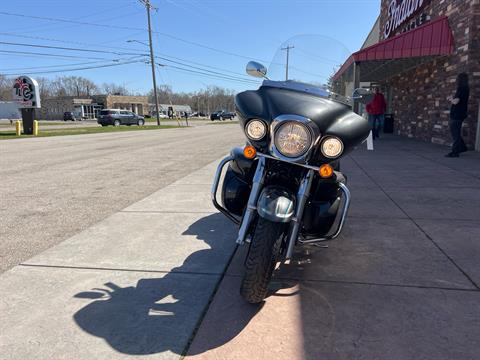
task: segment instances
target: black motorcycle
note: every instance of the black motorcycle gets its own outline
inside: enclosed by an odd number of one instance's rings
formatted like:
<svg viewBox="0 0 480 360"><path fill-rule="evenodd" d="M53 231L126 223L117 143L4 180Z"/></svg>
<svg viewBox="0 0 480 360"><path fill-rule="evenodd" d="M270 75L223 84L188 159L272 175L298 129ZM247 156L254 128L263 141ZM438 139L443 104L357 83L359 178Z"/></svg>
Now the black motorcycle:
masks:
<svg viewBox="0 0 480 360"><path fill-rule="evenodd" d="M340 159L357 145L365 141L370 131L370 126L366 120L352 111L352 100L334 94L325 86L291 80L275 81L266 79L258 90L241 92L235 98L236 111L247 140L246 147L232 149L231 155L220 161L212 188L212 201L216 208L239 226L237 243L250 245L245 264L245 273L241 287L241 295L250 303L260 303L267 295L268 285L277 263L291 260L295 245L309 245L336 238L343 228L350 202L350 193L346 185L346 178L340 171ZM278 57L272 63L272 67L281 69L288 79L288 71L294 79L298 63L287 58L286 65ZM256 62L248 62L247 73L253 76L266 78L267 68ZM306 50L298 39L287 44L294 50ZM225 165L227 169L223 177L221 192L221 205L216 197ZM312 48L307 48L313 63L317 63ZM337 45L332 40L328 40L330 49ZM293 57L294 51L287 55Z"/></svg>

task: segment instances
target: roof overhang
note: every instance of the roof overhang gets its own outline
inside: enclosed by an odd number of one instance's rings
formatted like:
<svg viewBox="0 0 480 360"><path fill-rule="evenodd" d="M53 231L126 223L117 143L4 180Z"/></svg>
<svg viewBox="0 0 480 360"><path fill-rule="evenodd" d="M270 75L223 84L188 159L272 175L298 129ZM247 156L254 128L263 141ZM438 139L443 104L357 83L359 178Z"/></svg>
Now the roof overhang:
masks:
<svg viewBox="0 0 480 360"><path fill-rule="evenodd" d="M351 68L354 63L361 64L360 81L380 81L397 74L415 67L422 63L430 61L437 57L449 55L453 53L454 47L454 41L452 32L448 22L448 16L442 16L423 25L417 28L378 43L352 54L341 67L333 77L334 82L338 80L343 76L351 72Z"/></svg>

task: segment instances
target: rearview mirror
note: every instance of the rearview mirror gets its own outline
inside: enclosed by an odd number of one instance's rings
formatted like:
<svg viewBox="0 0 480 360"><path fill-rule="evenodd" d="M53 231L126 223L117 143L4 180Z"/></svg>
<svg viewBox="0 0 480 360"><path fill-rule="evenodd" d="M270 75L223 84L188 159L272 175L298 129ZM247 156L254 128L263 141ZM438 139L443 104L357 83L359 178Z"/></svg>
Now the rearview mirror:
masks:
<svg viewBox="0 0 480 360"><path fill-rule="evenodd" d="M352 99L361 103L366 104L372 101L374 96L374 92L373 94L370 89L360 88L358 88L353 91L352 95Z"/></svg>
<svg viewBox="0 0 480 360"><path fill-rule="evenodd" d="M264 78L266 78L267 70L267 68L263 65L259 63L254 61L249 61L246 67L246 71L248 75L255 77Z"/></svg>

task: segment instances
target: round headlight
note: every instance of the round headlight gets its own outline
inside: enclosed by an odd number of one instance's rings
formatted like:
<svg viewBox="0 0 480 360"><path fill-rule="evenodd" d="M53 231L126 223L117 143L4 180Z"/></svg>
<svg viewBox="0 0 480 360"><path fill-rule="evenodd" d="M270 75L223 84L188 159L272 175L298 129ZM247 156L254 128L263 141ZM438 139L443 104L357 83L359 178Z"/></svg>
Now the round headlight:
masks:
<svg viewBox="0 0 480 360"><path fill-rule="evenodd" d="M339 156L340 156L343 151L343 145L342 141L337 138L331 137L328 138L322 142L321 149L323 155L328 158L335 158Z"/></svg>
<svg viewBox="0 0 480 360"><path fill-rule="evenodd" d="M263 121L257 120L251 120L246 126L246 133L249 138L253 140L259 140L263 138L266 134L266 126Z"/></svg>
<svg viewBox="0 0 480 360"><path fill-rule="evenodd" d="M306 153L310 146L312 141L310 131L301 123L293 121L290 121L280 125L275 134L275 145L278 151L283 155L289 157L298 157Z"/></svg>

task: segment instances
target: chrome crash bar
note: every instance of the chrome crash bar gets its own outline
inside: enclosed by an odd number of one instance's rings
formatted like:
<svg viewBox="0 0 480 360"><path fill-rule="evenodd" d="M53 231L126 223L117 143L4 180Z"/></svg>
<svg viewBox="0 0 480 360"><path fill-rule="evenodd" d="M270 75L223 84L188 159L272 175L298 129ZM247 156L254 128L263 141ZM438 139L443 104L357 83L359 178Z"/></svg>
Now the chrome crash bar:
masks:
<svg viewBox="0 0 480 360"><path fill-rule="evenodd" d="M214 206L235 224L239 224L240 220L217 202L216 196L222 173L224 166L234 159L233 156L228 156L221 160L217 168L211 190L211 199Z"/></svg>
<svg viewBox="0 0 480 360"><path fill-rule="evenodd" d="M236 242L241 245L245 242L248 229L256 211L256 207L258 199L264 180L265 164L266 162L265 157L259 157L256 170L253 179L252 186L244 215L241 221L226 209L218 203L216 197L223 168L228 163L234 159L231 155L221 160L221 161L217 168L211 191L211 198L214 206L236 224L240 224L238 235Z"/></svg>
<svg viewBox="0 0 480 360"><path fill-rule="evenodd" d="M313 244L319 242L335 239L341 232L343 228L350 204L350 192L346 185L339 181L338 185L343 194L344 201L342 208L338 211L334 223L335 225L340 213L340 217L336 230L331 234L321 238L302 240L298 237L305 206L309 196L315 172L319 170L317 167L301 164L294 164L290 164L301 166L309 170L306 174L299 187L297 194L297 205L288 238L288 243L286 259L290 259L293 254L293 250L297 239L300 244ZM228 163L234 159L233 156L226 157L220 161L216 171L211 191L211 198L214 206L235 224L240 224L238 235L236 242L241 245L245 242L248 230L255 213L258 199L260 193L264 182L266 158L270 158L275 160L279 160L268 155L257 153L258 162L253 179L252 186L245 213L241 220L218 203L217 198L217 194L223 169Z"/></svg>

